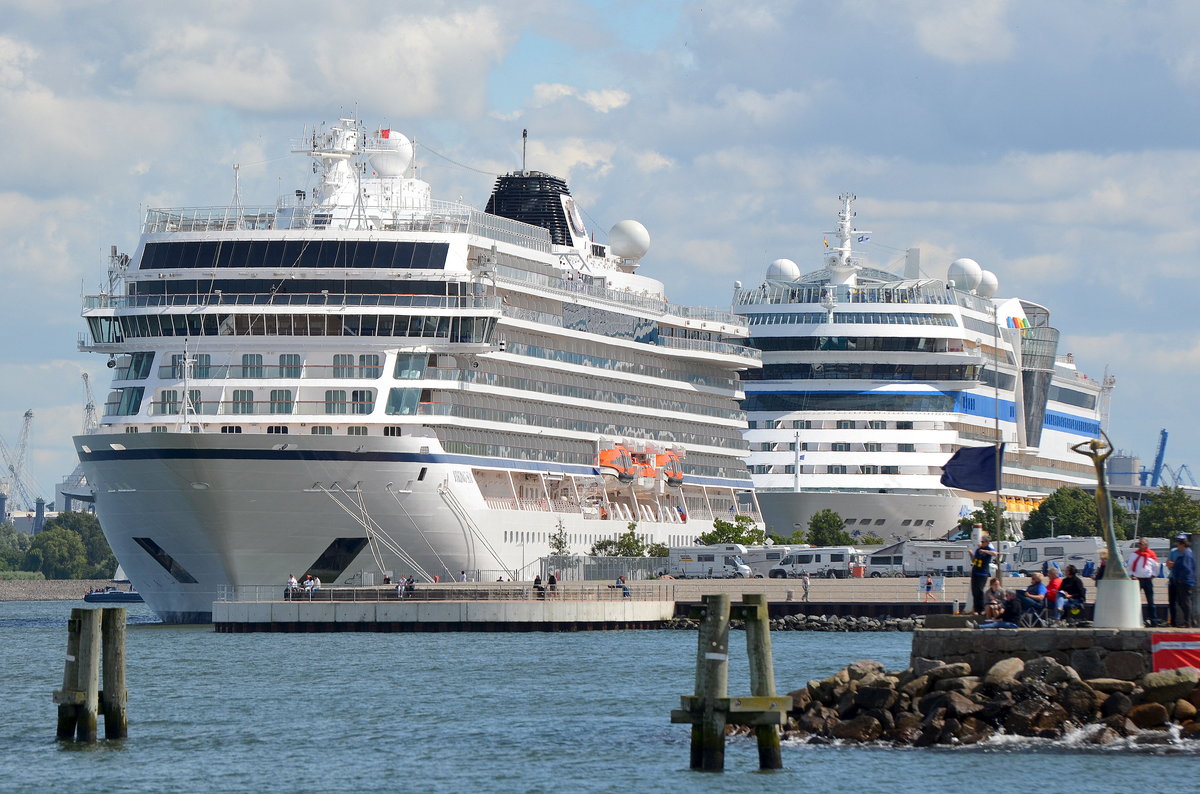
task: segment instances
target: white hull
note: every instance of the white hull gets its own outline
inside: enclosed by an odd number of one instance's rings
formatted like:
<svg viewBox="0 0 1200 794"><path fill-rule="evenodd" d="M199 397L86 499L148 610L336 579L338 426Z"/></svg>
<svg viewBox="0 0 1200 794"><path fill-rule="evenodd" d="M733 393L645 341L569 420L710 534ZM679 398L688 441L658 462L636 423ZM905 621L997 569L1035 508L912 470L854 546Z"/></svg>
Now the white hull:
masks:
<svg viewBox="0 0 1200 794"><path fill-rule="evenodd" d="M945 493L911 493L771 491L760 490L757 494L765 526L785 537L797 528L806 530L812 517L821 510L831 510L848 523L844 529L857 539L866 535L875 535L890 543L906 539L923 540L941 539L957 529L960 518L975 509L972 500Z"/></svg>
<svg viewBox="0 0 1200 794"><path fill-rule="evenodd" d="M617 512L551 511L546 501L489 506L474 481L481 461L439 453L436 439L419 436L383 438L292 437L282 451L279 435L138 434L77 437L76 443L90 481L94 483L97 512L118 560L149 606L167 622L210 622L212 605L225 587L279 583L281 590L289 574L303 576L336 543L342 543L343 557L327 564L339 572L323 584L350 583L369 571L379 583L383 572L449 581L466 571L469 579L530 578L537 559L550 554L550 537L561 528L568 535L571 553L584 554L595 540L615 537L627 530L628 517ZM684 523L676 512L663 510L666 522L640 517L636 531L648 541L679 545L712 526L698 510ZM411 558L407 561L381 543L372 551L362 516ZM124 449L101 449L113 442Z"/></svg>

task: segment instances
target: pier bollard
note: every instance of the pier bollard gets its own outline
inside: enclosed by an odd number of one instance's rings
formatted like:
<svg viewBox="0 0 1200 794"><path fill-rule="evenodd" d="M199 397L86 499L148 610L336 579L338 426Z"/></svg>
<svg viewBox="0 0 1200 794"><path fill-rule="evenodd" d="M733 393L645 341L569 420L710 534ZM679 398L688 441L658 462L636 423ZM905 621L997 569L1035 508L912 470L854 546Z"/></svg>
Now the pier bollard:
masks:
<svg viewBox="0 0 1200 794"><path fill-rule="evenodd" d="M708 771L723 771L724 761L726 712L720 707L727 695L728 669L728 642L730 607L730 596L726 594L703 595L704 613L699 632L695 688L696 696L702 699L703 711L698 722L693 725L690 768Z"/></svg>
<svg viewBox="0 0 1200 794"><path fill-rule="evenodd" d="M742 595L750 678L751 694L755 696L776 696L767 597L762 593ZM756 733L760 770L782 769L781 740L779 726L774 724L766 725L756 725Z"/></svg>
<svg viewBox="0 0 1200 794"><path fill-rule="evenodd" d="M76 729L76 741L94 742L97 737L98 698L100 667L100 613L96 610L82 609L80 640L77 671L76 689L83 693L83 701L79 708Z"/></svg>
<svg viewBox="0 0 1200 794"><path fill-rule="evenodd" d="M54 701L58 706L57 738L61 740L73 740L78 719L78 703L76 686L81 627L81 621L78 613L85 611L81 609L73 609L67 626L68 630L67 645L62 689L53 693Z"/></svg>
<svg viewBox="0 0 1200 794"><path fill-rule="evenodd" d="M104 716L105 734L106 739L117 739L126 738L128 734L127 715L127 692L125 679L126 608L104 608L102 620L102 658L103 688L101 698L101 710Z"/></svg>

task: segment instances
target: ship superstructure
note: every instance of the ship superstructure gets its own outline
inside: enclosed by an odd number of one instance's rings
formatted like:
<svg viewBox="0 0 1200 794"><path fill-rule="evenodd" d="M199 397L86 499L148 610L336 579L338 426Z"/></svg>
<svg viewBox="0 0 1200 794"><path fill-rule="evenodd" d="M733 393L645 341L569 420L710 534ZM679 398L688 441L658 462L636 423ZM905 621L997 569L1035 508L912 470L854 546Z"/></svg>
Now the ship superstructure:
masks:
<svg viewBox="0 0 1200 794"><path fill-rule="evenodd" d="M634 527L646 542L689 543L717 517L756 513L745 456L738 372L759 366L759 352L743 344L749 330L736 314L669 303L661 283L637 272L650 237L634 220L613 226L607 245L594 242L564 181L538 171L521 171L498 177L486 211L435 199L414 165L413 144L398 132L343 119L292 142L292 150L311 158L318 182L266 207L151 209L133 255L114 254L108 290L85 299L82 349L108 355L114 377L98 432L74 439L106 533L123 567L151 607L169 621L206 621L221 587L277 582L309 571L328 584L385 571L427 579L522 577L558 534L574 554Z"/></svg>
<svg viewBox="0 0 1200 794"><path fill-rule="evenodd" d="M871 232L854 229L853 195L842 195L836 230L826 233L824 267L806 274L790 259L773 261L762 284L735 291L735 307L751 328L751 344L763 352L763 368L744 373L750 462L767 528L783 536L806 527L811 516L823 509L834 509L854 536L876 535L884 540L945 537L986 495L951 491L940 484L941 467L959 447L1006 443L1002 488L1005 509L1019 522L1043 497L1062 485L1093 483L1091 465L1068 448L1099 433L1114 378L1097 381L1077 370L1072 354L1058 354L1059 331L1051 325L1049 309L1022 298L997 298L998 278L968 258L952 262L945 278L931 278L921 273L919 249L909 249L901 276L865 265L853 245L868 242Z"/></svg>

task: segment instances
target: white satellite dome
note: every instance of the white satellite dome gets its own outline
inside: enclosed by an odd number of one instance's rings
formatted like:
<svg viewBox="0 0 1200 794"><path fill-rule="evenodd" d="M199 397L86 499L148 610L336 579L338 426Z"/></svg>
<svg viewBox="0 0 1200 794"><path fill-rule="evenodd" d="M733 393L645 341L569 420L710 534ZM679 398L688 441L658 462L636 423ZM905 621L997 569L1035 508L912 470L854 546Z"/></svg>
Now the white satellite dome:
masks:
<svg viewBox="0 0 1200 794"><path fill-rule="evenodd" d="M646 228L639 222L635 220L622 220L614 225L609 232L610 251L623 259L638 260L645 256L650 246L650 236Z"/></svg>
<svg viewBox="0 0 1200 794"><path fill-rule="evenodd" d="M976 288L976 294L982 297L989 298L994 297L998 290L998 278L994 273L988 270L982 270L979 282Z"/></svg>
<svg viewBox="0 0 1200 794"><path fill-rule="evenodd" d="M389 129L380 129L369 141L366 148L369 153L369 160L371 167L380 177L402 177L412 163L414 152L414 147L408 138L400 132Z"/></svg>
<svg viewBox="0 0 1200 794"><path fill-rule="evenodd" d="M766 280L783 281L795 281L799 279L801 275L799 266L793 261L782 257L771 262L767 269L766 276Z"/></svg>
<svg viewBox="0 0 1200 794"><path fill-rule="evenodd" d="M961 258L952 262L948 269L948 280L953 281L957 289L969 292L976 289L980 282L982 271L981 266L974 260L967 258Z"/></svg>

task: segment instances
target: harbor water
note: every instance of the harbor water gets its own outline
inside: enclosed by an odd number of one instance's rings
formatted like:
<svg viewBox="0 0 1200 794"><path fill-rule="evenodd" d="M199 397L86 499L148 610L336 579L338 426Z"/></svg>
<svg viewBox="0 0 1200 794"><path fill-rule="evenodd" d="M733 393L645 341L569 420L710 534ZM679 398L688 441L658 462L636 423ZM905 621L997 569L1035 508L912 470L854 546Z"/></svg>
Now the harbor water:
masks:
<svg viewBox="0 0 1200 794"><path fill-rule="evenodd" d="M1004 738L978 748L924 750L869 747L787 745L782 772L759 773L754 740L730 739L724 775L688 771L689 728L669 723L669 712L692 687L696 634L684 631L605 632L569 634L215 634L210 627L163 626L144 606L131 606L128 637L129 739L86 746L57 742L51 691L61 686L67 615L78 602L10 602L0 604L0 664L5 718L0 729L0 790L18 792L58 789L94 792L365 790L378 791L453 787L465 791L841 791L927 794L931 790L1066 790L1163 792L1189 790L1195 778L1198 750L1184 746L1134 750ZM875 658L891 669L906 667L911 635L900 633L841 634L790 632L772 635L778 688L785 692L861 658ZM742 633L731 635L730 694L749 693Z"/></svg>

